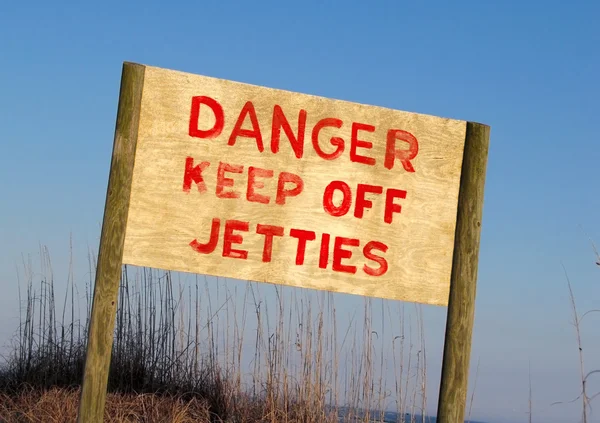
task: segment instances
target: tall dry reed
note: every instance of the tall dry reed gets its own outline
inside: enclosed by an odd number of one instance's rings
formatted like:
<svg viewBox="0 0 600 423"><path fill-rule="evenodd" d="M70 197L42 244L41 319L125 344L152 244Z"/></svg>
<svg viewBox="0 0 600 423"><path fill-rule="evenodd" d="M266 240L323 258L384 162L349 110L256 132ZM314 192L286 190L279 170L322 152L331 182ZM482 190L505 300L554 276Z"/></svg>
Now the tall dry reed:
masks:
<svg viewBox="0 0 600 423"><path fill-rule="evenodd" d="M364 298L348 317L341 316L337 306L342 295L267 284L245 283L124 266L120 285L108 388L110 392L123 394L144 393L169 395L184 399L201 399L217 421L319 422L336 421L388 421L384 411L396 411L398 421L426 422L427 367L424 324L420 306ZM54 278L49 252L41 247L39 272L29 259L23 263L19 284L20 322L10 353L0 373L0 392L16 395L24 389L76 388L80 384L84 365L88 320L91 309L95 263L91 254L88 259L89 270L81 294L71 266L61 304L57 304Z"/></svg>

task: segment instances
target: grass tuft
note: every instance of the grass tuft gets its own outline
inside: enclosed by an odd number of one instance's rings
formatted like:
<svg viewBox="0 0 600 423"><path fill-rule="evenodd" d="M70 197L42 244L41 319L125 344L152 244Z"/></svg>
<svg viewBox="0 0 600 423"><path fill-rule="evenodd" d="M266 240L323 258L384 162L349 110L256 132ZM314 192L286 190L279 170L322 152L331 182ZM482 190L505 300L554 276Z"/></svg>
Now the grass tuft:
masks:
<svg viewBox="0 0 600 423"><path fill-rule="evenodd" d="M107 421L291 422L320 423L343 421L386 422L383 411L395 410L399 421L426 422L426 364L424 328L419 306L415 306L417 327L405 326L404 304L395 311L384 301L373 311L373 301L365 297L363 310L356 310L342 331L333 295L273 285L248 283L232 285L199 277L183 282L170 272L124 266L120 284L111 365L108 378ZM49 252L42 248L40 271L34 272L31 262L25 262L19 278L20 323L4 364L0 368L0 421L73 421L77 413L78 395L85 362L87 328L91 307L95 266L90 255L88 278L82 294L70 270L64 295L58 304ZM376 312L381 322L373 324Z"/></svg>

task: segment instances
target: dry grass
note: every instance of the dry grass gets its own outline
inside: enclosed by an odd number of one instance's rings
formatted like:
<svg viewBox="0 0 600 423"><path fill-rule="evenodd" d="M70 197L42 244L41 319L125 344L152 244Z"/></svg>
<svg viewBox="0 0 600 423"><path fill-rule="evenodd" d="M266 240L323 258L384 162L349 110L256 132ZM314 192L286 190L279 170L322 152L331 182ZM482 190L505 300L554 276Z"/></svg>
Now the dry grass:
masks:
<svg viewBox="0 0 600 423"><path fill-rule="evenodd" d="M558 401L551 404L552 406L563 404L574 403L581 400L581 423L588 423L592 409L591 403L596 399L600 397L600 390L593 394L589 395L589 387L590 377L600 375L600 369L596 369L591 371L587 371L584 361L584 351L582 339L582 324L585 318L590 315L600 313L600 309L592 309L580 314L577 307L571 282L566 270L563 265L568 289L571 309L576 338L576 345L578 353L580 375L580 392L578 396L569 401ZM594 243L591 242L596 265L600 266L600 254ZM530 391L530 409L531 407L531 389Z"/></svg>
<svg viewBox="0 0 600 423"><path fill-rule="evenodd" d="M108 423L148 423L152 422L185 423L189 422L204 423L225 422L219 416L210 412L210 403L197 398L187 399L180 397L162 394L129 394L109 393L107 397L104 421ZM80 392L79 388L53 388L48 390L39 390L29 389L21 391L19 396L0 394L0 423L60 423L76 421ZM266 407L266 403L260 404L253 401L245 404L234 412L227 421L232 422L247 423L277 421L292 423L300 423L306 421L299 406L287 413L282 410L276 410ZM338 420L330 416L320 421L333 423Z"/></svg>
<svg viewBox="0 0 600 423"><path fill-rule="evenodd" d="M111 421L186 421L188 414L197 421L334 423L342 413L343 421L384 422L383 411L394 410L401 416L409 415L407 422L425 422L426 392L426 364L424 328L419 306L408 307L398 302L396 310L387 302L363 298L363 309L356 309L341 327L334 294L245 282L241 291L219 279L215 282L199 277L182 281L171 273L149 269L124 267L119 293L115 333L108 387L111 395L106 409ZM57 301L54 288L54 277L48 251L42 248L40 270L35 272L31 262L25 262L20 280L21 319L9 356L0 369L0 387L5 405L0 414L15 418L17 409L26 421L70 421L52 413L75 413L78 401L76 393L82 378L95 265L90 254L88 279L81 291L72 272L68 275L66 292Z"/></svg>
<svg viewBox="0 0 600 423"><path fill-rule="evenodd" d="M146 269L129 269L125 266L120 286L105 418L106 422L144 422L277 423L389 422L383 411L396 411L396 422L425 423L427 375L424 326L420 306L408 307L402 304L364 298L362 309L356 308L347 320L341 319L335 302L336 294L250 283L232 285L221 280L211 281L197 276L191 281L174 280L173 273ZM0 365L0 422L67 422L76 420L85 354L85 342L91 305L95 265L90 254L88 278L81 293L71 270L67 278L67 288L59 301L55 296L54 276L48 251L42 248L40 269L35 271L31 261L25 262L19 284L20 322L9 354ZM575 305L573 291L567 278L577 338L581 369L581 393L572 401L581 401L583 422L587 421L591 403L600 393L588 394L587 380L600 374L600 370L585 371L579 327L583 318L600 311L590 310L580 316ZM530 375L529 418L532 422L532 396ZM599 266L600 255L594 249Z"/></svg>
<svg viewBox="0 0 600 423"><path fill-rule="evenodd" d="M207 404L200 400L194 399L186 401L170 396L151 394L108 394L106 404L105 421L117 423L132 422L161 422L184 423L191 422L206 423L211 422L210 415ZM76 421L79 398L79 389L54 388L46 391L32 390L24 391L17 397L0 393L0 415L3 422L10 423L24 422L31 423L60 423Z"/></svg>

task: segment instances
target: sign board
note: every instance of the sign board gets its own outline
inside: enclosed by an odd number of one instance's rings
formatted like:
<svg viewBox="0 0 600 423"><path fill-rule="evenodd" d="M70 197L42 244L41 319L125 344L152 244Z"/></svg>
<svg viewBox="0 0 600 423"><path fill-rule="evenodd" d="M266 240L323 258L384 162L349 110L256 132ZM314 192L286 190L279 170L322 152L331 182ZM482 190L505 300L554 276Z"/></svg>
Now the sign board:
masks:
<svg viewBox="0 0 600 423"><path fill-rule="evenodd" d="M437 422L462 423L464 419L475 299L484 186L490 130L486 125L347 102L130 63L124 63L111 164L98 257L78 422L101 422L103 418L122 263L383 298L448 306Z"/></svg>
<svg viewBox="0 0 600 423"><path fill-rule="evenodd" d="M142 95L123 262L128 264L423 303L447 305L449 291L461 165L467 122L324 98L146 66Z"/></svg>

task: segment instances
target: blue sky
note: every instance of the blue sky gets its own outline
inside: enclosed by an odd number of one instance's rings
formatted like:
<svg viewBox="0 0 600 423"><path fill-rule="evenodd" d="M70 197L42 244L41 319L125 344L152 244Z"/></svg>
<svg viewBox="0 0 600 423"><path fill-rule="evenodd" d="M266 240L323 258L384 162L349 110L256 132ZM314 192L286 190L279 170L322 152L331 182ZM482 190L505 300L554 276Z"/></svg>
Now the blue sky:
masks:
<svg viewBox="0 0 600 423"><path fill-rule="evenodd" d="M97 249L110 159L122 61L130 61L255 84L405 110L486 123L492 127L484 210L473 359L481 359L474 415L497 421L526 421L527 402L527 367L531 360L537 422L578 421L577 407L549 407L550 403L577 396L578 359L563 266L568 270L580 309L600 308L600 267L596 266L590 239L600 245L599 146L600 4L593 2L374 2L251 2L104 2L87 3L10 2L2 5L0 16L0 116L2 149L0 227L0 276L4 290L0 300L0 339L8 339L16 321L16 270L22 254L36 255L39 243L49 246L57 276L67 274L69 237L73 235L77 275L84 278L87 247ZM597 317L592 317L583 328L587 366L600 368ZM439 356L444 320L443 309L425 308L433 344ZM431 383L437 383L438 374L430 373Z"/></svg>

